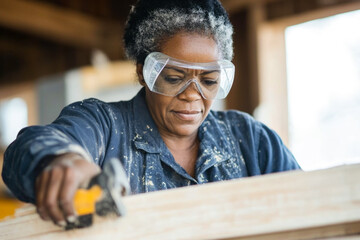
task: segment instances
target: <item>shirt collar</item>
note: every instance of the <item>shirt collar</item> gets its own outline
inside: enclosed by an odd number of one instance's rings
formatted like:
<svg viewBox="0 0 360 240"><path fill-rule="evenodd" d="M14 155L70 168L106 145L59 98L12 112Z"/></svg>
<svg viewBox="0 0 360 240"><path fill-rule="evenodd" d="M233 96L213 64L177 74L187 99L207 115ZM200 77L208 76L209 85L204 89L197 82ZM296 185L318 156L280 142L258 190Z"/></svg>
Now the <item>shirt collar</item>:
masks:
<svg viewBox="0 0 360 240"><path fill-rule="evenodd" d="M134 120L135 134L133 140L136 147L150 153L160 153L162 148L161 147L163 142L161 137L150 113L147 106L145 98L145 88L142 88L139 92L134 98L133 111L134 116Z"/></svg>
<svg viewBox="0 0 360 240"><path fill-rule="evenodd" d="M213 111L212 110L199 128L199 132L198 134L200 142L199 156L196 165L196 170L197 174L201 174L209 168L224 161L228 160L234 157L235 152L234 144L229 138L230 135L229 130L225 122L220 118L215 116Z"/></svg>

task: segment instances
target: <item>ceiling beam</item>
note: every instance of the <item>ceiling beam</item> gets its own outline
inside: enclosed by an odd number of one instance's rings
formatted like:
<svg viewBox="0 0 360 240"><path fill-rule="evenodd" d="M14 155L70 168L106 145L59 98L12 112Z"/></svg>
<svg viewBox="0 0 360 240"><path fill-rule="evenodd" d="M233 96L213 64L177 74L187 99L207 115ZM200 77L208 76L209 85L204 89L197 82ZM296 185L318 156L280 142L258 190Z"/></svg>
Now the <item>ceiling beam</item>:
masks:
<svg viewBox="0 0 360 240"><path fill-rule="evenodd" d="M110 53L120 51L117 55L123 56L121 45L122 31L123 28L120 22L106 22L85 14L63 8L57 7L50 4L34 2L35 1L13 0L0 0L0 26L1 26L34 35L57 42L73 46L85 48L98 48Z"/></svg>
<svg viewBox="0 0 360 240"><path fill-rule="evenodd" d="M223 6L227 11L230 15L240 10L241 9L249 7L253 5L260 4L264 4L268 2L272 2L277 1L279 0L221 0Z"/></svg>
<svg viewBox="0 0 360 240"><path fill-rule="evenodd" d="M37 79L43 76L57 74L57 73L84 66L89 65L90 61L91 52L86 49L70 47L53 43L43 43L43 41L37 41L15 38L5 35L0 35L0 89L11 83L23 83Z"/></svg>

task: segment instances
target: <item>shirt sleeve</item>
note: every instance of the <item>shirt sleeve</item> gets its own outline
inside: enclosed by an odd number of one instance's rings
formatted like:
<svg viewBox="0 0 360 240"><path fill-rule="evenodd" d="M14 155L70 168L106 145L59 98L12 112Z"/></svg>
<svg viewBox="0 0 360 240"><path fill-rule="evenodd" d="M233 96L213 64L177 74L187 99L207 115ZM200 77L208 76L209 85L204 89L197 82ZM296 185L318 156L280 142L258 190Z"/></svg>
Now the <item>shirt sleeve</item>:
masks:
<svg viewBox="0 0 360 240"><path fill-rule="evenodd" d="M90 99L85 101L72 104L63 109L59 117L51 124L44 126L33 126L22 129L19 133L16 139L7 149L4 155L4 163L2 172L2 176L4 181L15 196L21 200L27 202L35 203L35 195L34 186L35 180L39 171L39 166L44 165L46 157L68 153L76 153L81 155L86 159L101 165L104 153L108 132L107 132L109 121L106 114L106 110L101 105L98 100Z"/></svg>
<svg viewBox="0 0 360 240"><path fill-rule="evenodd" d="M259 138L258 155L259 163L261 171L261 174L276 172L287 171L292 170L301 169L294 156L284 144L276 132L275 132L263 124L259 122L260 128L259 127L260 134Z"/></svg>

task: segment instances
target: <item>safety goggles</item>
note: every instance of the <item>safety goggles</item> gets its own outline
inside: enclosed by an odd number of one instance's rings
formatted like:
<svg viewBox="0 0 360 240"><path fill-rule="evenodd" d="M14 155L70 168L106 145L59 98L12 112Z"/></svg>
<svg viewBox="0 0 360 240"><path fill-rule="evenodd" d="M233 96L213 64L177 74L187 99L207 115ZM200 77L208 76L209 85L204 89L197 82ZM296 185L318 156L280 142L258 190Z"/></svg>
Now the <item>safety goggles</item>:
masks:
<svg viewBox="0 0 360 240"><path fill-rule="evenodd" d="M203 63L196 63L188 62L172 58L160 52L153 52L146 57L143 69L143 73L144 79L149 89L153 92L168 96L176 96L185 90L193 83L204 99L222 99L226 97L230 90L234 80L235 66L229 61L225 60L221 60L213 62Z"/></svg>

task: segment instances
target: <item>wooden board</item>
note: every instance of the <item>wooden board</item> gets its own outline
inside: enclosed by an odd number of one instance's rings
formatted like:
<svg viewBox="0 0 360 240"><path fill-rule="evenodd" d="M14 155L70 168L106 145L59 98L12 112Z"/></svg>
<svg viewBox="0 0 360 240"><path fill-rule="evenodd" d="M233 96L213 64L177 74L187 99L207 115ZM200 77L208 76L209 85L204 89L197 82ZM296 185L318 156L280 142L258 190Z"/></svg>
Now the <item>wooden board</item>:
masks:
<svg viewBox="0 0 360 240"><path fill-rule="evenodd" d="M131 196L123 199L129 213L124 217L116 219L96 219L96 223L91 228L68 231L64 231L50 223L41 221L32 208L23 209L17 213L17 217L0 223L0 239L100 239L191 239L309 239L360 234L360 164L309 172L298 171L281 173L188 187Z"/></svg>

